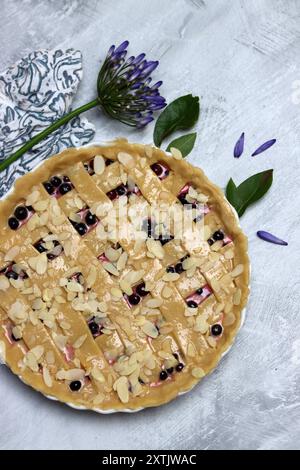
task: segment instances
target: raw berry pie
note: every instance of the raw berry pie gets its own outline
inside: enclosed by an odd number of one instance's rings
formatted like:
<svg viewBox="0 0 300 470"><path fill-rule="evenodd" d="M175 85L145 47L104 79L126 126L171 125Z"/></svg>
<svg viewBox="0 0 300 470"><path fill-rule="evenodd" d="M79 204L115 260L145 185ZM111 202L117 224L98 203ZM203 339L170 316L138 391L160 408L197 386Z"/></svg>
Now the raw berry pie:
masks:
<svg viewBox="0 0 300 470"><path fill-rule="evenodd" d="M235 214L218 188L208 181L203 172L183 160L179 151L173 148L171 156L151 146L130 144L125 140L119 140L109 145L67 150L51 158L36 170L18 180L12 193L0 203L0 350L5 362L23 381L44 394L75 406L98 410L133 410L165 403L188 390L213 369L234 340L248 296L249 268L246 239L239 227Z"/></svg>

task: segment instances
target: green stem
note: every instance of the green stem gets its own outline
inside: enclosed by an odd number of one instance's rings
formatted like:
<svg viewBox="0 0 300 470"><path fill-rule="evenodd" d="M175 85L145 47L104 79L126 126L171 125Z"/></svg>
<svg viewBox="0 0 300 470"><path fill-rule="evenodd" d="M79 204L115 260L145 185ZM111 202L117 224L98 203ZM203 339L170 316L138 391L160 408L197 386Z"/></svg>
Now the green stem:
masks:
<svg viewBox="0 0 300 470"><path fill-rule="evenodd" d="M9 157L3 161L0 165L0 172L6 169L10 165L21 157L25 153L32 148L50 134L59 128L63 125L67 123L74 117L100 104L98 98L70 112L69 114L65 115L52 124L47 128L36 135L19 149Z"/></svg>

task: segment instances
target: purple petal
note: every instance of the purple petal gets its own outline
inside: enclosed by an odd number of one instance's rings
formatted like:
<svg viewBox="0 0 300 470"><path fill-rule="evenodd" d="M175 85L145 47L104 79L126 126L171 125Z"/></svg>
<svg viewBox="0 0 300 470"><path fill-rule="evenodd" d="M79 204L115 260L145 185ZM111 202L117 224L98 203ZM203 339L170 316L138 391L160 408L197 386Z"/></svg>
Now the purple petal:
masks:
<svg viewBox="0 0 300 470"><path fill-rule="evenodd" d="M125 51L125 50L128 46L129 45L129 41L125 40L127 41L125 41L118 46L116 50L115 48L115 53L119 53Z"/></svg>
<svg viewBox="0 0 300 470"><path fill-rule="evenodd" d="M252 157L257 155L265 151L275 144L276 140L277 139L272 139L264 143L254 151L255 152L251 155Z"/></svg>
<svg viewBox="0 0 300 470"><path fill-rule="evenodd" d="M146 78L148 76L156 69L159 64L159 61L150 61L152 62L148 62L147 66L142 70L142 76Z"/></svg>
<svg viewBox="0 0 300 470"><path fill-rule="evenodd" d="M133 62L133 65L139 65L144 58L145 57L145 53L142 53L138 55Z"/></svg>
<svg viewBox="0 0 300 470"><path fill-rule="evenodd" d="M280 239L274 235L271 234L271 233L264 231L258 231L257 234L257 236L265 241L279 245L282 245L287 246L288 244L287 242L281 239Z"/></svg>
<svg viewBox="0 0 300 470"><path fill-rule="evenodd" d="M234 156L235 158L239 158L242 154L244 149L244 141L245 133L243 132L236 143L234 149Z"/></svg>

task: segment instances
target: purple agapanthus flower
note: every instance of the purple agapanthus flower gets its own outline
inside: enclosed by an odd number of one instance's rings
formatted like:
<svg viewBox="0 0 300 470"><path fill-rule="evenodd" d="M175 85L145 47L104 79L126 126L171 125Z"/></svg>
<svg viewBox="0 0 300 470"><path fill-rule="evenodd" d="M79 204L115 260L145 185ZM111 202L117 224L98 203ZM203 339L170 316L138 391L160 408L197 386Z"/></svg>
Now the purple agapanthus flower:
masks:
<svg viewBox="0 0 300 470"><path fill-rule="evenodd" d="M162 81L159 81L150 87L151 80L150 74L158 67L159 61L147 61L143 52L136 57L130 56L126 61L128 41L124 41L119 47L111 46L98 76L97 86L99 103L110 116L128 125L140 128L145 126L154 119L152 113L166 106L165 98L160 95L159 91Z"/></svg>

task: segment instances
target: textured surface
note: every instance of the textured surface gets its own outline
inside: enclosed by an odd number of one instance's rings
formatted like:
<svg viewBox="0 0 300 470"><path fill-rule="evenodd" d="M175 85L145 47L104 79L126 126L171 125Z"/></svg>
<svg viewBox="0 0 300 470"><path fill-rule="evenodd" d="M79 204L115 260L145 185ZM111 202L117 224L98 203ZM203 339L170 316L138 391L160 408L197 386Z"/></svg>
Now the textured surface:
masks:
<svg viewBox="0 0 300 470"><path fill-rule="evenodd" d="M0 403L1 423L0 448L99 448L159 448L252 449L299 448L300 414L300 342L297 323L299 316L299 275L300 251L298 246L300 169L298 152L300 125L300 65L299 61L300 33L300 3L295 0L263 0L256 2L233 0L173 0L171 9L168 0L116 0L113 8L108 0L19 1L2 2L0 37L3 45L0 65L2 69L35 48L60 46L77 48L83 51L84 78L77 99L78 103L92 98L99 58L103 56L110 44L129 38L132 52L143 50L161 61L160 70L155 76L165 80L163 91L169 101L179 95L190 91L202 97L202 115L198 125L199 135L197 147L188 159L203 168L211 179L223 187L231 175L238 182L263 169L275 168L274 183L268 195L243 216L242 225L249 238L252 267L252 291L246 323L229 355L223 360L220 367L189 394L166 406L132 415L101 416L87 412L77 412L57 403L50 402L24 386L1 366ZM138 134L110 121L93 111L86 115L98 126L97 137L104 140L124 133L132 140L151 141L152 128ZM258 229L269 230L290 242L288 247L270 245L258 239L255 234ZM232 157L233 146L242 131L246 132L245 153L238 161ZM277 144L267 152L254 158L249 155L262 142L274 137L278 139Z"/></svg>

